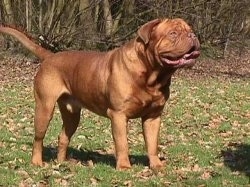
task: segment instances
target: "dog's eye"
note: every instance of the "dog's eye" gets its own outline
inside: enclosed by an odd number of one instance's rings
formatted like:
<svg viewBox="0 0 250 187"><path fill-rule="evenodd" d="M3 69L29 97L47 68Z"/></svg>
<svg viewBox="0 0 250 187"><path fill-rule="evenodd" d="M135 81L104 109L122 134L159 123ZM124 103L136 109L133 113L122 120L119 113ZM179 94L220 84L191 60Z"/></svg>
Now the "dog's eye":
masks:
<svg viewBox="0 0 250 187"><path fill-rule="evenodd" d="M170 31L169 35L172 37L177 37L177 32L175 31Z"/></svg>

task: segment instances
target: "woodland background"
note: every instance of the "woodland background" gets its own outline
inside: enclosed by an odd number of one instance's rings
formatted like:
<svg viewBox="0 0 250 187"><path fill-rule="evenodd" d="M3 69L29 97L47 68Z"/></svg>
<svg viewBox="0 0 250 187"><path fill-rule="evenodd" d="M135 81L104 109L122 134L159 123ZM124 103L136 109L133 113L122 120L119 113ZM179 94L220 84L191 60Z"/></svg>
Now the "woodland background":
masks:
<svg viewBox="0 0 250 187"><path fill-rule="evenodd" d="M148 0L0 0L0 24L12 25L21 29L32 35L33 38L38 39L41 45L54 51L58 51L68 49L102 50L107 50L121 45L128 40L134 37L139 26L150 20L157 18L172 18L179 17L185 19L194 29L199 38L203 48L203 53L213 57L222 57L231 52L228 48L232 47L240 55L249 44L250 32L250 9L248 0ZM17 48L20 44L8 37L4 36L5 40L0 37L1 47L7 48Z"/></svg>

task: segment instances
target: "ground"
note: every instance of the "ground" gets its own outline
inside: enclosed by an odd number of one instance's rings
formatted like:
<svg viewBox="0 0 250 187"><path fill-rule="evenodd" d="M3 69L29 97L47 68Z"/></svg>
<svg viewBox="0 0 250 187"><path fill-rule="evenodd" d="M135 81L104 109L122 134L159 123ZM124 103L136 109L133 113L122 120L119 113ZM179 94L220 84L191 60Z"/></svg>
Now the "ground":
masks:
<svg viewBox="0 0 250 187"><path fill-rule="evenodd" d="M239 78L244 79L250 79L250 52L246 52L240 56L233 55L226 58L228 59L209 59L204 57L203 60L198 60L195 66L187 71L184 69L175 74L176 78L179 75L186 77L187 76L193 79L194 78L198 79L207 77L211 77L235 79ZM13 52L12 53L2 52L0 55L1 64L0 65L0 82L4 84L5 83L11 81L25 81L32 82L36 71L39 65L37 59L33 58L26 57L23 55L17 54Z"/></svg>
<svg viewBox="0 0 250 187"><path fill-rule="evenodd" d="M32 148L34 104L32 89L32 80L40 64L33 58L24 57L17 52L0 52L0 173L0 186L141 186L250 186L250 139L250 58L249 53L239 56L235 55L229 56L225 59L200 59L192 69L184 69L176 73L173 79L170 98L164 111L160 138L159 153L166 164L165 170L155 173L148 168L141 128L138 119L129 123L129 130L130 158L133 165L131 170L124 172L117 172L114 168L113 146L109 121L84 110L80 126L71 143L69 151L70 163L59 164L55 161L57 137L61 127L60 117L57 109L51 125L45 138L44 160L48 162L45 168L38 168L30 165L30 157Z"/></svg>

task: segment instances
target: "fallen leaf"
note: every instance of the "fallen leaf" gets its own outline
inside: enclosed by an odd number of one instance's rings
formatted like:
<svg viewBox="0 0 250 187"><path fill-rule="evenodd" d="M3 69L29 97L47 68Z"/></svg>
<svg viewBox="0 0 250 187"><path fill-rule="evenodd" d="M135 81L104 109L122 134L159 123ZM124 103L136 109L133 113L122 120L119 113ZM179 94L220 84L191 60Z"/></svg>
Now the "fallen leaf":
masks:
<svg viewBox="0 0 250 187"><path fill-rule="evenodd" d="M30 177L27 171L23 170L20 170L16 172L24 179L26 179Z"/></svg>
<svg viewBox="0 0 250 187"><path fill-rule="evenodd" d="M211 173L208 171L204 171L204 172L201 176L200 178L204 180L209 180L207 179L211 178Z"/></svg>
<svg viewBox="0 0 250 187"><path fill-rule="evenodd" d="M142 172L137 173L137 177L138 177L145 180L149 179L152 175L153 177L153 171L147 167L145 168L141 171Z"/></svg>
<svg viewBox="0 0 250 187"><path fill-rule="evenodd" d="M192 171L196 172L200 172L201 170L201 169L198 164L196 164L192 167Z"/></svg>
<svg viewBox="0 0 250 187"><path fill-rule="evenodd" d="M125 181L123 184L125 185L123 186L132 187L132 181L131 180L127 180L129 181Z"/></svg>
<svg viewBox="0 0 250 187"><path fill-rule="evenodd" d="M94 164L92 160L88 160L87 162L87 166L91 168L95 167L94 166Z"/></svg>
<svg viewBox="0 0 250 187"><path fill-rule="evenodd" d="M93 178L90 178L91 184L91 186L97 186L99 181L100 180L95 177L91 177Z"/></svg>

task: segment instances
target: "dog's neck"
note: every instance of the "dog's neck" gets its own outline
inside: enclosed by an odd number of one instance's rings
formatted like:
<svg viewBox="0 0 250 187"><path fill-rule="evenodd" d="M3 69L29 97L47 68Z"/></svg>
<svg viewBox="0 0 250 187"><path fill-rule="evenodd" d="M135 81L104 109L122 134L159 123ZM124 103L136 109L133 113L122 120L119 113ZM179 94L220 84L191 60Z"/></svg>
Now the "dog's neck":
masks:
<svg viewBox="0 0 250 187"><path fill-rule="evenodd" d="M124 62L129 70L130 71L132 72L133 77L137 82L143 86L144 86L149 90L153 91L153 90L157 91L161 90L165 90L165 88L170 86L171 77L176 70L175 68L163 67L154 58L145 47L145 46L137 42L131 41L124 46L124 47L130 50L123 50L126 51L125 58L123 59L128 59L129 63ZM135 46L135 51L134 48Z"/></svg>
<svg viewBox="0 0 250 187"><path fill-rule="evenodd" d="M167 85L169 81L171 78L171 77L176 70L174 69L162 69L164 70L160 69L162 70L153 70L149 75L147 79L147 86L149 87L153 87L159 89L162 87L168 86L170 85Z"/></svg>
<svg viewBox="0 0 250 187"><path fill-rule="evenodd" d="M137 55L139 60L142 61L145 67L146 71L146 84L148 88L159 89L160 89L166 86L169 86L170 84L171 77L176 70L175 68L165 67L164 67L157 62L157 60L154 56L145 45L139 44L137 47L138 50L135 50L139 53Z"/></svg>

